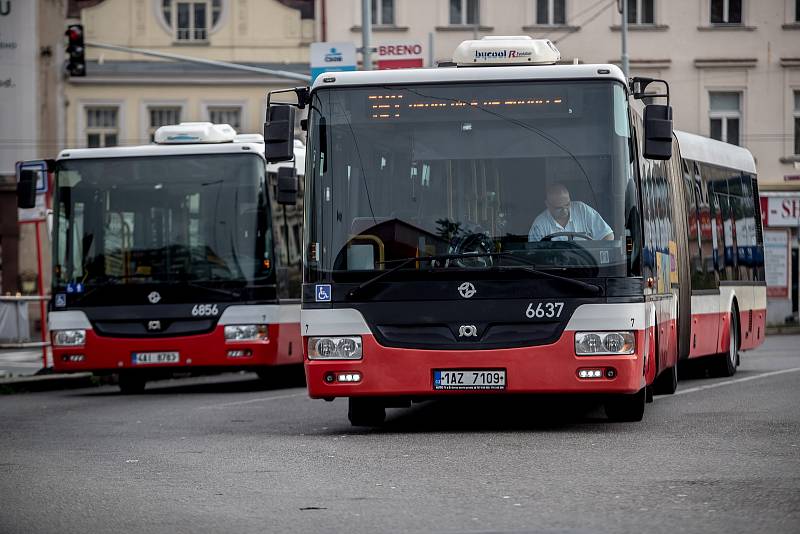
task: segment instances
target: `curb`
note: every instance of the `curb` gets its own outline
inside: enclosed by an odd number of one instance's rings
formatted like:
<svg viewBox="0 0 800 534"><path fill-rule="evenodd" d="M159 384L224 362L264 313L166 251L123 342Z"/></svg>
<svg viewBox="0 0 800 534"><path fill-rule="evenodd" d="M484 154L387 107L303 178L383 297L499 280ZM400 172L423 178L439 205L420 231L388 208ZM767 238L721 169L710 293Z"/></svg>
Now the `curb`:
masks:
<svg viewBox="0 0 800 534"><path fill-rule="evenodd" d="M64 389L73 389L91 387L98 385L94 379L92 373L76 373L74 374L46 374L30 376L0 379L0 394L9 394L40 391L46 391Z"/></svg>
<svg viewBox="0 0 800 534"><path fill-rule="evenodd" d="M767 327L765 331L766 335L795 335L800 334L800 326L792 325L787 326L775 326Z"/></svg>

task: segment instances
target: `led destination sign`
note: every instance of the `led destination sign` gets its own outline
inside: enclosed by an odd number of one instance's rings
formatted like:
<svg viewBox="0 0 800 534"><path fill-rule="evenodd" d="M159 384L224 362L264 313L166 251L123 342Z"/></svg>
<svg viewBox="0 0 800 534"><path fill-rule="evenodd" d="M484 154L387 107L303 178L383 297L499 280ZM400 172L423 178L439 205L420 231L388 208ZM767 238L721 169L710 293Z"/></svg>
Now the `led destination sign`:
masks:
<svg viewBox="0 0 800 534"><path fill-rule="evenodd" d="M488 98L464 100L455 98L427 97L410 91L406 93L367 95L367 118L382 120L400 119L412 116L417 121L426 116L458 120L469 117L474 119L488 112L492 115L513 110L513 118L531 118L541 116L554 116L571 115L573 111L567 104L567 99L560 95L536 96L519 96L499 95L495 98Z"/></svg>

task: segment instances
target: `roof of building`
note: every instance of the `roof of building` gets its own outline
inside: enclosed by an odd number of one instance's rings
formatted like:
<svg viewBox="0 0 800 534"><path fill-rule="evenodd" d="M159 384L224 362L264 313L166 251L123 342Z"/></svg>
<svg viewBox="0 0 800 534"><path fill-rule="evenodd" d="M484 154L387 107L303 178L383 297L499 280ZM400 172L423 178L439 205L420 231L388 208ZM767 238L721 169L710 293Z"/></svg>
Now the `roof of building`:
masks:
<svg viewBox="0 0 800 534"><path fill-rule="evenodd" d="M691 133L675 130L682 158L747 172L756 174L756 167L754 159L750 151L745 148Z"/></svg>
<svg viewBox="0 0 800 534"><path fill-rule="evenodd" d="M313 89L332 86L344 86L427 83L520 80L575 79L610 79L626 84L625 77L619 67L609 64L585 64L581 65L496 66L410 69L334 72L317 77L313 85Z"/></svg>

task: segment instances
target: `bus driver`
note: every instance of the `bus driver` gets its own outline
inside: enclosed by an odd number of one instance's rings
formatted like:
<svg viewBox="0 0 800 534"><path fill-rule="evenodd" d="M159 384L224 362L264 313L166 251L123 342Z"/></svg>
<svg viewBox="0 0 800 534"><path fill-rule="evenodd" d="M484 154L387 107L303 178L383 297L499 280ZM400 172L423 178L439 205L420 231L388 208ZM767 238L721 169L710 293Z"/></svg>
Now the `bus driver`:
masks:
<svg viewBox="0 0 800 534"><path fill-rule="evenodd" d="M529 232L529 242L539 241L549 235L562 232L586 234L594 240L614 240L613 231L596 210L581 201L571 201L570 194L567 188L561 183L552 183L547 186L545 202L547 209L537 216L532 225ZM570 236L566 235L552 238L554 240L567 240Z"/></svg>

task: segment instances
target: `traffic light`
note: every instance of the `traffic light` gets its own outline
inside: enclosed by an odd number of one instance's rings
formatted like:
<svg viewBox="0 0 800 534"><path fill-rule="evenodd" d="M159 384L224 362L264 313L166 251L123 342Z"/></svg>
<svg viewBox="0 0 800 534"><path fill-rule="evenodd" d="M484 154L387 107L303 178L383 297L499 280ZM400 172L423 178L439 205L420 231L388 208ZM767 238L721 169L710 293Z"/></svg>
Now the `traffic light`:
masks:
<svg viewBox="0 0 800 534"><path fill-rule="evenodd" d="M81 77L86 75L85 52L83 26L79 24L69 25L65 33L67 40L67 46L66 51L67 57L66 70L69 75L75 77Z"/></svg>

